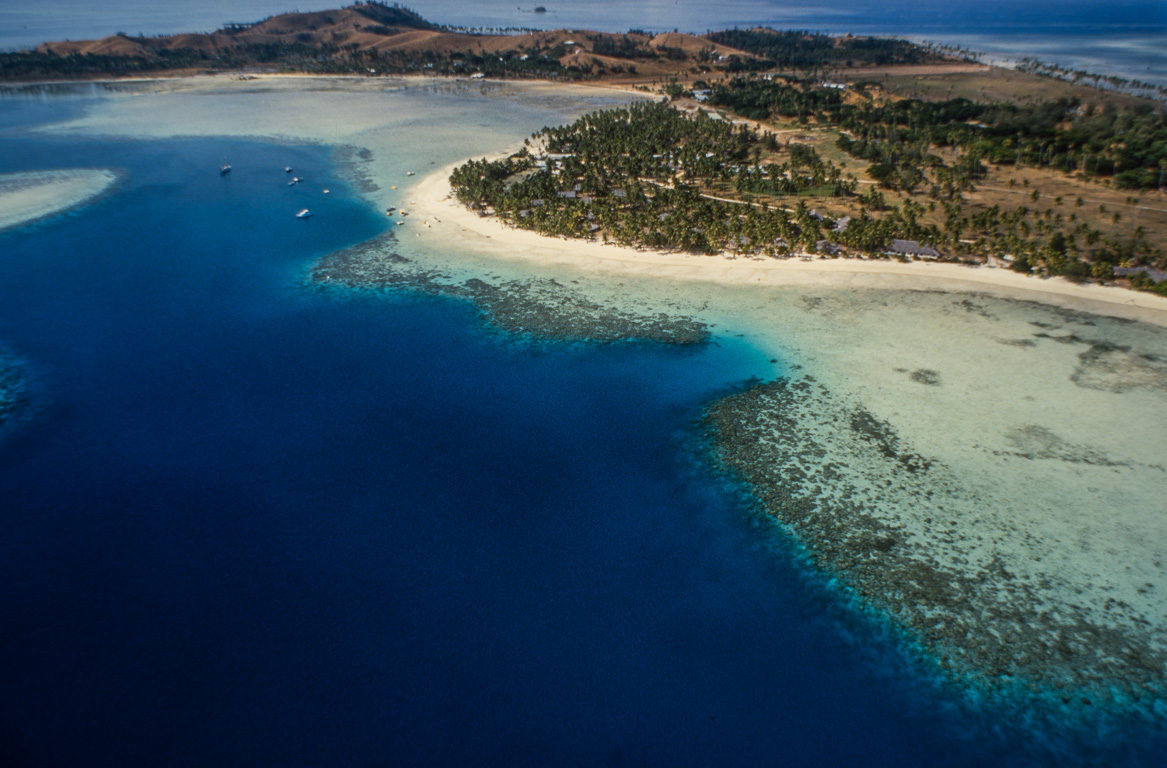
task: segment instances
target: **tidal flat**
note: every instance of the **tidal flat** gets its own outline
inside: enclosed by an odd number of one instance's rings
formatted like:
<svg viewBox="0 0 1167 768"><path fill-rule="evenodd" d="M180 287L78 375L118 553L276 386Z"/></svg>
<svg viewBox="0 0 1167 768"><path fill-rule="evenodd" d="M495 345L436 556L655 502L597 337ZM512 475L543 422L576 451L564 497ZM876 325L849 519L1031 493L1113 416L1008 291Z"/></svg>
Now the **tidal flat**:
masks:
<svg viewBox="0 0 1167 768"><path fill-rule="evenodd" d="M771 270L755 281L742 274L751 264L676 255L666 269L632 252L605 260L566 242L511 241L442 218L421 197L426 176L461 159L502 150L539 127L549 105L565 119L630 97L602 89L433 81L392 81L390 86L337 78L231 80L216 78L140 86L144 99L113 94L80 118L45 129L53 135L184 136L236 135L333 144L354 185L372 206L408 208L414 215L378 240L307 264L305 281L314 285L423 291L470 300L503 329L552 338L695 340L743 339L773 362L756 373L760 382L709 406L705 416L714 452L848 595L896 620L952 678L991 690L1028 691L1093 705L1128 698L1147 708L1162 694L1167 664L1167 564L1160 555L1167 540L1167 333L1160 305L1139 307L1138 320L1106 316L1107 302L1058 293L1056 307L1037 279L988 296L985 286L920 269L899 274L844 274L829 265L801 265L797 274ZM403 146L400 134L429 125L415 145Z"/></svg>
<svg viewBox="0 0 1167 768"><path fill-rule="evenodd" d="M7 174L0 175L0 231L31 223L68 210L88 202L102 194L117 181L117 173L107 169L70 169Z"/></svg>

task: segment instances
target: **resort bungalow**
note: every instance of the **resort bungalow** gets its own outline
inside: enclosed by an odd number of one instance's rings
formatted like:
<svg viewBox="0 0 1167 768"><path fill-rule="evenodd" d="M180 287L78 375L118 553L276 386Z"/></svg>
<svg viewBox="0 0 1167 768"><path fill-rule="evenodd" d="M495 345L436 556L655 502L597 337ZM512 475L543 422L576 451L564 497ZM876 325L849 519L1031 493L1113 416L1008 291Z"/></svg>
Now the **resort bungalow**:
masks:
<svg viewBox="0 0 1167 768"><path fill-rule="evenodd" d="M899 239L893 239L889 252L895 255L900 255L913 256L918 258L935 259L939 257L940 253L934 249L922 245L916 241Z"/></svg>

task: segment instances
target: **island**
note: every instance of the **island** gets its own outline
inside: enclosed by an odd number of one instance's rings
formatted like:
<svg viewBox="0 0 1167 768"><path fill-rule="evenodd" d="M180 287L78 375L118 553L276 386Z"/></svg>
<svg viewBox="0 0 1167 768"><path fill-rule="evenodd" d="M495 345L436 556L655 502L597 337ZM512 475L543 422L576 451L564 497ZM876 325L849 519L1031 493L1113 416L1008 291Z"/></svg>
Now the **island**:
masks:
<svg viewBox="0 0 1167 768"><path fill-rule="evenodd" d="M1167 237L1167 203L1158 187L1167 171L1167 117L1142 105L1102 110L1064 99L1027 105L891 98L872 84L826 84L767 77L738 77L690 91L666 86L675 103L641 104L589 115L568 126L545 129L504 159L467 162L450 176L460 202L515 226L545 234L696 253L776 258L815 257L946 261L1003 266L1023 274L1112 281L1121 276L1132 287L1166 293L1167 264L1161 244Z"/></svg>

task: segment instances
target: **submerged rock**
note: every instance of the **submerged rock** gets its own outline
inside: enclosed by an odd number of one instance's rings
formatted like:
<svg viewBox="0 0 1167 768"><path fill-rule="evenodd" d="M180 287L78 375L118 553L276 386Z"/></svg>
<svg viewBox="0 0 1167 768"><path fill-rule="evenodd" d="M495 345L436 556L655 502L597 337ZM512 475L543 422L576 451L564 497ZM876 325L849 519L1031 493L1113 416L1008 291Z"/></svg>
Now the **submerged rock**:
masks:
<svg viewBox="0 0 1167 768"><path fill-rule="evenodd" d="M380 237L325 257L311 269L310 280L317 285L332 285L352 288L408 290L426 295L464 299L473 303L491 325L509 333L551 340L581 340L597 342L640 340L679 344L699 343L709 339L709 330L705 324L690 317L632 312L609 303L600 303L554 280L536 278L490 282L480 278L457 278L444 272L419 266L395 251L395 238L391 232Z"/></svg>
<svg viewBox="0 0 1167 768"><path fill-rule="evenodd" d="M1029 568L1040 543L968 488L947 466L911 451L892 428L859 405L845 401L809 377L763 383L710 405L704 416L715 460L747 485L762 508L778 520L802 544L820 569L834 576L860 601L904 627L952 681L986 690L1075 692L1100 704L1119 696L1149 700L1162 693L1167 648L1154 631L1155 623L1115 599L1100 606L1063 579L1054 562L1048 570ZM1073 448L1054 444L1051 434L1019 429L1014 440L1037 452L1062 454Z"/></svg>
<svg viewBox="0 0 1167 768"><path fill-rule="evenodd" d="M22 367L13 356L0 349L0 431L10 421L17 417L23 409L27 401L26 382Z"/></svg>

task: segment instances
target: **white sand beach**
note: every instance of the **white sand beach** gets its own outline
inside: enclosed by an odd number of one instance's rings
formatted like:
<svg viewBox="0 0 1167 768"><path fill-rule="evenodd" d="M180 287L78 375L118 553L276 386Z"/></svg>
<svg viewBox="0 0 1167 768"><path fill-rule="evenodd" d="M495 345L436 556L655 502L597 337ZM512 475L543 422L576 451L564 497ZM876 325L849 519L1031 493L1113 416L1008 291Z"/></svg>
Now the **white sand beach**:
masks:
<svg viewBox="0 0 1167 768"><path fill-rule="evenodd" d="M65 170L39 171L0 175L0 230L16 227L59 213L82 204L101 194L118 179L115 172L105 169L69 169Z"/></svg>
<svg viewBox="0 0 1167 768"><path fill-rule="evenodd" d="M600 242L549 237L507 225L495 217L481 216L458 203L450 191L449 174L458 163L429 174L411 189L413 213L429 221L439 238L503 258L533 260L546 264L570 264L592 271L731 285L792 286L925 290L985 294L1003 298L1030 300L1071 309L1167 326L1167 297L1110 286L1074 283L1062 278L1043 279L1025 276L1006 269L917 261L905 263L890 259L808 258L782 259L696 255L622 246Z"/></svg>

